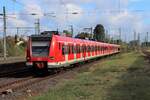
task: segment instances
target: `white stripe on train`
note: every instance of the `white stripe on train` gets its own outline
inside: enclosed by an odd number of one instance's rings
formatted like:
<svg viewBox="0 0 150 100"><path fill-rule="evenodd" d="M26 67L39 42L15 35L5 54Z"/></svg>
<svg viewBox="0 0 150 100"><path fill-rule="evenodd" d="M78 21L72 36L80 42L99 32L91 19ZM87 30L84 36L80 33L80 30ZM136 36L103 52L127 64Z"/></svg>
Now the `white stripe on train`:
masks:
<svg viewBox="0 0 150 100"><path fill-rule="evenodd" d="M102 54L94 56L87 57L78 59L68 60L66 59L65 61L61 62L49 62L47 63L48 67L49 68L53 68L64 67L68 67L69 65L77 63L91 59L93 59L99 57L113 54L117 53L119 52L113 52L115 53ZM26 65L29 66L33 66L33 63L31 62L27 62Z"/></svg>

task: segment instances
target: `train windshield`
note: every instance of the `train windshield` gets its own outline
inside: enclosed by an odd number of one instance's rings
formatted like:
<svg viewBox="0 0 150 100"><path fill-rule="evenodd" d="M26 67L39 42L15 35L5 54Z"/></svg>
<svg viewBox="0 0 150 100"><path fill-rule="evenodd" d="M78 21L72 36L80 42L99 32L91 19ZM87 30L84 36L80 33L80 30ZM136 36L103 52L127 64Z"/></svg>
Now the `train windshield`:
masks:
<svg viewBox="0 0 150 100"><path fill-rule="evenodd" d="M39 57L44 57L48 56L49 52L50 45L51 41L51 37L43 37L35 36L37 37L33 36L35 37L31 37L32 43L31 41L32 47L32 56Z"/></svg>
<svg viewBox="0 0 150 100"><path fill-rule="evenodd" d="M48 53L49 47L47 46L32 46L32 55L35 56L48 56L48 55L49 51Z"/></svg>

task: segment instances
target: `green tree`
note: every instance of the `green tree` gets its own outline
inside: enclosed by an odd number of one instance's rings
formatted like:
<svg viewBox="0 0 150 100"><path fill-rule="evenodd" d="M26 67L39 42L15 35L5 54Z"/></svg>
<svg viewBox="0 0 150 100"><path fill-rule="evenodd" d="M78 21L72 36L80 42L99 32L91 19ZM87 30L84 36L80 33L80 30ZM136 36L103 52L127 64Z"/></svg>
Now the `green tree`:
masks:
<svg viewBox="0 0 150 100"><path fill-rule="evenodd" d="M105 40L105 30L103 25L99 24L95 27L94 32L94 38L97 42L98 41L104 42Z"/></svg>
<svg viewBox="0 0 150 100"><path fill-rule="evenodd" d="M82 32L78 34L74 37L76 38L85 39L92 39L92 34L86 33L87 32Z"/></svg>
<svg viewBox="0 0 150 100"><path fill-rule="evenodd" d="M67 30L63 30L63 34L64 33L66 37L72 37L72 33L71 32Z"/></svg>

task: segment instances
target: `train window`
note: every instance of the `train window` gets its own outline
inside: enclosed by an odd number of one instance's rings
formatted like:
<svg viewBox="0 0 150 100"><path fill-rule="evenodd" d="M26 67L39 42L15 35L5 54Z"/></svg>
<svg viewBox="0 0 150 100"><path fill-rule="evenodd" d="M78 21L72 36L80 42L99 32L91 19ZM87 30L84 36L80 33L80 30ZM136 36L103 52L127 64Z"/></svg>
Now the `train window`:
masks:
<svg viewBox="0 0 150 100"><path fill-rule="evenodd" d="M69 53L69 46L65 45L62 45L62 54L64 55Z"/></svg>
<svg viewBox="0 0 150 100"><path fill-rule="evenodd" d="M82 47L82 52L84 52L84 48L85 49L83 45Z"/></svg>
<svg viewBox="0 0 150 100"><path fill-rule="evenodd" d="M70 45L68 45L68 54L72 53L71 52L70 49Z"/></svg>
<svg viewBox="0 0 150 100"><path fill-rule="evenodd" d="M79 53L81 53L81 48L79 44Z"/></svg>
<svg viewBox="0 0 150 100"><path fill-rule="evenodd" d="M69 45L66 45L66 54L69 54L70 50L69 49Z"/></svg>
<svg viewBox="0 0 150 100"><path fill-rule="evenodd" d="M61 48L61 44L59 42L59 51Z"/></svg>
<svg viewBox="0 0 150 100"><path fill-rule="evenodd" d="M76 53L76 46L73 46L73 53Z"/></svg>
<svg viewBox="0 0 150 100"><path fill-rule="evenodd" d="M102 47L102 51L104 51L104 47Z"/></svg>
<svg viewBox="0 0 150 100"><path fill-rule="evenodd" d="M88 53L88 46L86 46L86 50Z"/></svg>
<svg viewBox="0 0 150 100"><path fill-rule="evenodd" d="M78 54L79 53L78 46L77 44L76 49Z"/></svg>
<svg viewBox="0 0 150 100"><path fill-rule="evenodd" d="M73 46L72 44L70 50L71 48L71 54L73 54Z"/></svg>
<svg viewBox="0 0 150 100"><path fill-rule="evenodd" d="M97 53L97 46L95 46L95 50Z"/></svg>
<svg viewBox="0 0 150 100"><path fill-rule="evenodd" d="M84 46L84 52L86 52L86 46Z"/></svg>
<svg viewBox="0 0 150 100"><path fill-rule="evenodd" d="M71 50L71 45L69 45L69 53L70 55L72 51Z"/></svg>
<svg viewBox="0 0 150 100"><path fill-rule="evenodd" d="M76 46L77 53L79 53L79 45Z"/></svg>
<svg viewBox="0 0 150 100"><path fill-rule="evenodd" d="M82 53L83 51L83 49L81 45L79 49L80 49L80 52L78 53Z"/></svg>
<svg viewBox="0 0 150 100"><path fill-rule="evenodd" d="M95 47L93 45L93 53L95 51Z"/></svg>
<svg viewBox="0 0 150 100"><path fill-rule="evenodd" d="M76 53L78 53L78 45L76 45Z"/></svg>
<svg viewBox="0 0 150 100"><path fill-rule="evenodd" d="M98 46L98 50L100 51L100 46Z"/></svg>
<svg viewBox="0 0 150 100"><path fill-rule="evenodd" d="M62 55L65 55L65 45L62 45Z"/></svg>
<svg viewBox="0 0 150 100"><path fill-rule="evenodd" d="M85 46L82 46L83 50L82 52L85 52Z"/></svg>
<svg viewBox="0 0 150 100"><path fill-rule="evenodd" d="M71 45L71 52L73 55L73 45Z"/></svg>

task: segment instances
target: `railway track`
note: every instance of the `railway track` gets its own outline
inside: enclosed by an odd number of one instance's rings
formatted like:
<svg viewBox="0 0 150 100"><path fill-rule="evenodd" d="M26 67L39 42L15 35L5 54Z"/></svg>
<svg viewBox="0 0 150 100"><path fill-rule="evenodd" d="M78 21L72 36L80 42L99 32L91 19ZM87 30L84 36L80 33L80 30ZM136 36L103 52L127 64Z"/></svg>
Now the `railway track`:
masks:
<svg viewBox="0 0 150 100"><path fill-rule="evenodd" d="M42 82L46 80L51 80L52 78L52 80L56 78L56 76L61 76L65 73L68 72L73 71L77 70L76 71L81 69L82 68L90 67L91 66L96 63L100 63L100 61L104 61L106 59L100 59L102 60L97 59L99 60L94 60L94 61L79 65L75 65L75 67L70 67L69 69L67 68L59 70L54 71L53 74L50 74L44 77L42 77L30 76L20 80L14 80L13 82L9 82L5 84L1 85L0 86L0 95L2 95L12 93L18 90L21 90L29 87L35 84Z"/></svg>
<svg viewBox="0 0 150 100"><path fill-rule="evenodd" d="M43 77L39 77L31 76L24 79L18 80L11 82L10 82L6 84L0 85L0 94L3 95L1 94L6 94L10 92L11 92L24 88L32 85L36 83L38 83L45 80L52 78L54 78L54 77L63 73L65 72L63 71L61 71L61 72L53 74L54 75L50 75Z"/></svg>

